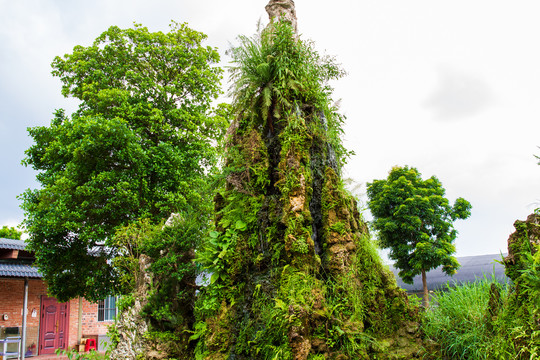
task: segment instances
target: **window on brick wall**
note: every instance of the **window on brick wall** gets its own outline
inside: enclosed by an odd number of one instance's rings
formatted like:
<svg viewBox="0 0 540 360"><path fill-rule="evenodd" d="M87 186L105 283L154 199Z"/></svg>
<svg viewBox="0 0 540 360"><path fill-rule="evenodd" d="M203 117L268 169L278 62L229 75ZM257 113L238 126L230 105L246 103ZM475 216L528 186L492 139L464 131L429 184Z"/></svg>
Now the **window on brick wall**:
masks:
<svg viewBox="0 0 540 360"><path fill-rule="evenodd" d="M103 300L98 301L98 321L112 321L116 315L116 306L117 298L113 296L109 296Z"/></svg>

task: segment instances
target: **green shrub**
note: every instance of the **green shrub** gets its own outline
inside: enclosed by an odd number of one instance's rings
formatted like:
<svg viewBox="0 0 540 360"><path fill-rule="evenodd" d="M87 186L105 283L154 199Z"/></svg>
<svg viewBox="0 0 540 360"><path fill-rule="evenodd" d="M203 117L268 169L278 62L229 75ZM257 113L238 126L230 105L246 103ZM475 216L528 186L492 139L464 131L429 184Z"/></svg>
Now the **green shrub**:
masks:
<svg viewBox="0 0 540 360"><path fill-rule="evenodd" d="M70 350L58 349L57 348L56 353L58 356L62 355L66 355L69 360L105 360L110 358L105 354L94 351L93 350L88 352L80 353L74 350Z"/></svg>
<svg viewBox="0 0 540 360"><path fill-rule="evenodd" d="M490 344L494 339L493 332L488 330L488 321L485 316L490 298L490 289L493 283L501 292L501 298L505 298L508 292L508 285L498 284L493 280L485 278L474 282L462 284L447 285L445 291L436 292L434 298L434 305L425 313L424 324L424 331L426 336L440 344L442 353L452 359L465 359L472 360L489 358L487 354Z"/></svg>
<svg viewBox="0 0 540 360"><path fill-rule="evenodd" d="M501 284L492 279L485 278L476 282L447 287L446 291L436 292L434 299L435 305L425 313L423 328L426 336L440 345L442 354L451 359L501 359L531 360L540 358L540 324L538 313L536 283L538 272L535 267L530 267L523 271L520 280L521 289L517 292L515 284Z"/></svg>

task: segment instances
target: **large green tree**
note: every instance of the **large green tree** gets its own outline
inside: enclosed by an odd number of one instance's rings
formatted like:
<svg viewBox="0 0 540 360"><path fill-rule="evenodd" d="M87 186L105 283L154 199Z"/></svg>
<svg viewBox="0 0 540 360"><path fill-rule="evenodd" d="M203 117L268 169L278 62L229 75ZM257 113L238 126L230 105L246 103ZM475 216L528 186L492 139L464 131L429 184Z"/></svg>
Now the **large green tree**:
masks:
<svg viewBox="0 0 540 360"><path fill-rule="evenodd" d="M424 307L429 305L426 272L442 265L442 270L449 275L454 274L460 265L454 257L455 249L454 241L458 233L453 226L453 222L457 219L467 219L470 215L471 204L463 198L458 198L452 207L445 195L445 190L439 180L434 175L424 181L417 169L406 167L393 167L386 179L373 181L367 185L368 205L374 218L373 225L379 236L381 247L390 249L389 257L393 260L401 278L407 283L412 283L414 276L421 274L423 284L424 300Z"/></svg>
<svg viewBox="0 0 540 360"><path fill-rule="evenodd" d="M22 232L13 227L9 227L4 225L0 230L0 238L2 238L20 240L22 235Z"/></svg>
<svg viewBox="0 0 540 360"><path fill-rule="evenodd" d="M61 110L57 111L50 125L30 128L29 132L35 142L27 151L23 163L39 171L37 179L42 188L27 191L21 196L26 214L25 226L30 236L29 243L51 292L61 300L81 295L93 300L118 291L118 275L110 260L122 253L113 239L116 230L142 219L157 223L174 212L179 212L187 203L200 204L205 175L216 157L213 143L222 136L225 123L223 116L211 115L211 103L220 92L221 69L214 66L220 59L216 49L202 45L205 35L182 24L172 23L169 32L150 32L139 24L127 30L112 26L97 38L90 47L76 46L71 54L55 58L52 64L53 72L62 82L62 95L80 100L80 107L69 117Z"/></svg>

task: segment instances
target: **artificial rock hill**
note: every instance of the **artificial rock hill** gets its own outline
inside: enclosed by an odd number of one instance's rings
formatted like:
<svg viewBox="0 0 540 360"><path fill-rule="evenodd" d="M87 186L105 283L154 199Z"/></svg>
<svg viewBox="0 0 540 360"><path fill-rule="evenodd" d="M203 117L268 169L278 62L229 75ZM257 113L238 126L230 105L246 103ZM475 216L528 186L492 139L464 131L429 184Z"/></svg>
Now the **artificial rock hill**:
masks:
<svg viewBox="0 0 540 360"><path fill-rule="evenodd" d="M271 0L266 7L270 20L269 26L253 38L241 38L241 45L231 51L237 66L232 70L234 118L227 133L224 167L225 186L215 197L214 229L197 256L212 275L209 285L201 288L179 317L187 319L173 348L162 343L145 341L146 321L130 310L120 316L117 327L119 342L114 358L138 358L157 359L174 358L220 360L275 359L313 360L330 359L408 359L419 357L423 344L418 331L418 308L410 304L406 293L397 286L394 276L381 262L353 196L345 189L340 175L347 153L340 140L342 118L333 103L327 80L340 78L342 73L332 60L317 53L310 42L302 40L298 34L295 8L293 0ZM144 291L154 279L145 275L137 297L144 297ZM137 309L143 309L146 302L142 299L135 302Z"/></svg>
<svg viewBox="0 0 540 360"><path fill-rule="evenodd" d="M407 296L396 284L395 278L382 264L370 240L367 227L360 214L355 200L344 188L340 175L344 153L339 138L341 118L332 104L323 72L331 66L298 36L295 7L293 0L271 0L266 7L271 22L256 40L246 39L233 56L239 65L235 73L234 101L235 117L228 133L225 167L227 176L226 188L215 198L216 228L212 238L219 265L214 268L215 281L202 295L203 299L214 299L218 305L214 311L202 314L204 333L199 339L198 354L205 359L325 359L412 358L417 356L421 342L417 335L417 308L409 304Z"/></svg>

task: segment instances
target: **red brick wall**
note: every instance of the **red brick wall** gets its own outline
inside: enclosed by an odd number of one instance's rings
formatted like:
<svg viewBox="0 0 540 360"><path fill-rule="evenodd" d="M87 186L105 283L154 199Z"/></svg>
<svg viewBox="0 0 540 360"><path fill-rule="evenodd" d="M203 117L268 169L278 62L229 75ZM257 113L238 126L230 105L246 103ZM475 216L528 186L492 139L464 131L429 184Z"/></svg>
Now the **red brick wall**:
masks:
<svg viewBox="0 0 540 360"><path fill-rule="evenodd" d="M24 279L0 279L0 327L22 327L22 313L24 297ZM26 342L26 348L32 347L34 356L37 350L39 329L41 295L46 295L46 287L41 279L30 279L28 289L28 308ZM8 314L8 320L4 320L4 314ZM35 318L31 315L35 309ZM0 333L4 333L3 328Z"/></svg>
<svg viewBox="0 0 540 360"><path fill-rule="evenodd" d="M98 304L89 302L85 299L82 299L82 337L95 337L98 335L105 335L108 331L107 326L112 324L112 321L104 322L98 322ZM80 339L78 337L77 339L79 322L79 299L74 299L70 301L69 339L68 346L72 347L78 344Z"/></svg>
<svg viewBox="0 0 540 360"><path fill-rule="evenodd" d="M91 303L87 300L83 300L82 329L83 334L88 335L105 335L107 332L107 326L112 325L113 321L98 322L98 303Z"/></svg>
<svg viewBox="0 0 540 360"><path fill-rule="evenodd" d="M7 327L22 326L22 314L24 294L24 279L0 279L0 316L0 327ZM46 288L42 280L29 280L28 309L27 326L39 326L39 321L40 305L41 295L46 295ZM36 317L31 316L33 308L37 313ZM9 318L6 322L3 317L3 314L7 314Z"/></svg>
<svg viewBox="0 0 540 360"><path fill-rule="evenodd" d="M24 279L12 279L0 278L0 327L22 327L22 315L24 292ZM27 327L27 347L33 343L37 344L40 316L41 296L46 296L46 286L42 280L29 280L28 306ZM112 324L112 321L106 322L97 322L97 315L98 307L97 303L91 303L83 299L82 304L82 336L97 335L105 335L107 332L107 325ZM70 305L68 346L72 347L79 343L78 335L79 313L79 299L72 299ZM32 317L32 310L36 310L36 316ZM3 315L8 314L8 320L4 320Z"/></svg>

